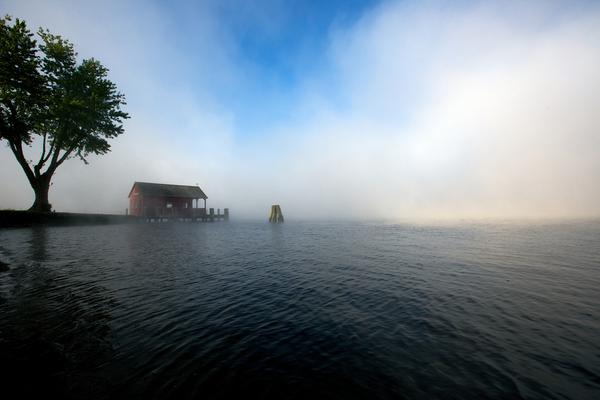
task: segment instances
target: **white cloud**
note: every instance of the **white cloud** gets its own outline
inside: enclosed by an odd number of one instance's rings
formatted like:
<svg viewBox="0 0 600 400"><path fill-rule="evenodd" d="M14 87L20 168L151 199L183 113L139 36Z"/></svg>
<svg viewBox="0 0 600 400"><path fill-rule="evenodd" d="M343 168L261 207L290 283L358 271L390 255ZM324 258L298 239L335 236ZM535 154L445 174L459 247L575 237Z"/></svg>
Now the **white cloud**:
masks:
<svg viewBox="0 0 600 400"><path fill-rule="evenodd" d="M600 104L600 13L595 6L578 7L559 2L510 3L465 5L452 9L439 3L385 3L367 14L351 28L331 32L329 53L332 72L325 77L312 77L304 83L305 97L297 102L296 115L252 140L234 131L231 112L211 97L208 82L205 93L190 92L184 81L192 77L186 66L172 67L180 75L161 82L160 64L141 69L139 64L152 64L157 53L185 63L184 57L166 38L162 18L146 16L157 28L149 42L145 31L131 39L117 28L123 44L82 36L82 26L66 34L91 54L98 52L116 64L111 68L129 92L132 120L128 122L127 133L114 143L113 152L84 166L74 161L59 171L51 195L56 208L77 211L121 211L127 206L125 196L133 180L168 181L201 184L215 206L231 206L233 215L262 216L273 203L281 203L286 217L364 218L570 216L600 215L600 178L600 126L597 114ZM206 15L207 33L197 51L207 53L206 71L231 84L243 80L229 36L221 48L221 36L210 15ZM8 182L0 199L0 207L19 207L31 194L8 151L1 150L0 182ZM123 58L123 52L133 48L135 64ZM56 16L49 17L58 25L65 12L56 9Z"/></svg>

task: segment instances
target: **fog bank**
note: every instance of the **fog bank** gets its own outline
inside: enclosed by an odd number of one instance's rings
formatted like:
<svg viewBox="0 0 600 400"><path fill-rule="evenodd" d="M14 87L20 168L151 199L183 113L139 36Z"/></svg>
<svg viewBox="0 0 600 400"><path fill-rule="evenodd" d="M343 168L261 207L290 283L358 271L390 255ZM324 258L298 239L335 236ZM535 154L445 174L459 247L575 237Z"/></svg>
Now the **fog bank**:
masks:
<svg viewBox="0 0 600 400"><path fill-rule="evenodd" d="M233 216L263 217L271 204L280 203L287 218L386 218L575 217L600 215L600 113L600 13L597 6L584 3L550 2L486 4L471 3L450 9L444 2L390 2L374 7L348 26L331 25L324 52L317 55L326 67L311 73L295 86L286 117L257 132L247 132L236 124L236 112L212 92L228 85L245 86L248 72L233 39L218 26L208 5L198 23L203 38L194 51L203 56L202 71L186 59L185 50L173 45L168 28L173 25L158 6L144 8L143 16L127 8L111 17L119 3L103 3L102 12L71 2L62 7L9 1L7 12L62 34L74 42L82 57L95 56L109 66L112 77L127 96L131 118L126 125L126 133L113 142L113 151L104 157L91 157L89 166L70 160L58 170L50 195L54 208L63 211L124 212L129 189L135 180L200 185L209 197L209 206L230 208ZM27 208L33 200L32 191L8 148L0 148L0 208ZM113 29L105 30L104 18L110 18ZM256 92L255 102L261 103L261 92Z"/></svg>

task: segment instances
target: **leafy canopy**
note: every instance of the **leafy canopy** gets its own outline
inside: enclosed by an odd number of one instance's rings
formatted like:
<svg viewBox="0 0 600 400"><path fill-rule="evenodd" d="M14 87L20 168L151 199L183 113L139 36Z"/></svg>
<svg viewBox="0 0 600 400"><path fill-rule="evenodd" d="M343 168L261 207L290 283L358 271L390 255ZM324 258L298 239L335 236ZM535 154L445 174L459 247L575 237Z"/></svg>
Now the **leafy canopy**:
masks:
<svg viewBox="0 0 600 400"><path fill-rule="evenodd" d="M104 154L111 149L108 140L123 133L122 121L129 117L121 108L125 103L124 95L117 91L116 85L107 78L108 70L94 58L77 61L77 54L70 42L43 29L38 30L39 43L28 29L24 21L7 16L0 19L0 140L5 139L30 180L45 174L51 175L60 164L70 157L78 157L85 162L88 154ZM42 153L38 161L30 166L23 154L22 145L31 145L35 136L42 138Z"/></svg>

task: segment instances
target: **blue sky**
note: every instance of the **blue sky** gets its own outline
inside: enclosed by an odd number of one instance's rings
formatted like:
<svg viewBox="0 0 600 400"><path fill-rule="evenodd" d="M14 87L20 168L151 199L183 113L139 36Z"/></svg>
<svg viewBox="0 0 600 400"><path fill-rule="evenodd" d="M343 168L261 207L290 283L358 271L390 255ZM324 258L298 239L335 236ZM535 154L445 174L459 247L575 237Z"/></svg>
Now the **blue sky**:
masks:
<svg viewBox="0 0 600 400"><path fill-rule="evenodd" d="M202 79L197 83L199 91L209 91L216 96L220 104L228 108L234 116L237 135L258 135L261 130L293 116L300 87L307 80L314 79L326 84L335 85L335 79L330 69L328 55L329 37L334 30L347 28L353 24L368 10L376 6L374 1L355 0L337 1L266 1L252 2L236 1L214 2L208 5L195 2L175 3L161 2L166 16L178 24L172 38L184 52L191 49L188 62L192 69L205 61L200 54L194 54L194 44L197 37L203 33L197 29L197 15L209 10L211 17L218 20L218 31L230 57L242 73L234 82Z"/></svg>
<svg viewBox="0 0 600 400"><path fill-rule="evenodd" d="M109 155L90 159L90 166L71 160L56 175L50 197L57 210L120 212L127 206L126 194L134 180L201 185L215 208L229 206L238 216L261 217L272 203L281 203L287 215L299 218L417 218L548 217L600 215L600 160L595 149L600 148L597 114L600 101L600 4L586 1L339 1L151 1L0 0L2 11L25 19L34 30L40 25L73 41L82 58L96 57L110 69L110 77L126 95L131 119L126 122L126 133L114 141ZM32 192L9 151L0 147L0 182L4 183L0 207L23 208L31 201Z"/></svg>

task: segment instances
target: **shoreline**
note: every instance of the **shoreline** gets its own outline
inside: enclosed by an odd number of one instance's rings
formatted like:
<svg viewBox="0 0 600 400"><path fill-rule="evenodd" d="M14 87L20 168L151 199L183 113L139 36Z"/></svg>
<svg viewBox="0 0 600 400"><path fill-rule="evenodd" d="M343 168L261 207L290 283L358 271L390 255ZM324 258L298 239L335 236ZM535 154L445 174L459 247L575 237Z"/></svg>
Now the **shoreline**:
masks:
<svg viewBox="0 0 600 400"><path fill-rule="evenodd" d="M23 210L0 210L0 229L5 228L15 228L37 226L66 226L89 225L102 225L117 224L134 223L138 221L138 217L128 215L106 214L75 213L61 212L55 212L47 213Z"/></svg>

